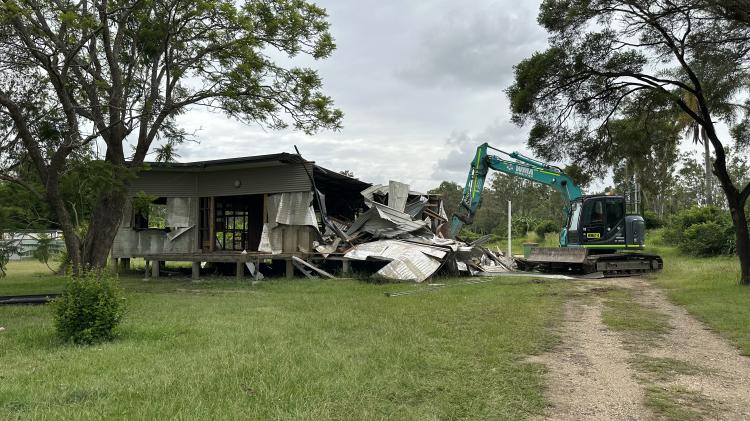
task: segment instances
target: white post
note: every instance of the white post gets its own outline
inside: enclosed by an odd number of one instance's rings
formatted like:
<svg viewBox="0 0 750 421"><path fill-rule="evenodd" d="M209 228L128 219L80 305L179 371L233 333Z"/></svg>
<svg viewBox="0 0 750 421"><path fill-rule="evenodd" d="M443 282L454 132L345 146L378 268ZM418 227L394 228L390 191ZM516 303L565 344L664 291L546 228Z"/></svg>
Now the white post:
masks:
<svg viewBox="0 0 750 421"><path fill-rule="evenodd" d="M512 258L512 229L511 202L509 199L508 204L508 252L507 256Z"/></svg>

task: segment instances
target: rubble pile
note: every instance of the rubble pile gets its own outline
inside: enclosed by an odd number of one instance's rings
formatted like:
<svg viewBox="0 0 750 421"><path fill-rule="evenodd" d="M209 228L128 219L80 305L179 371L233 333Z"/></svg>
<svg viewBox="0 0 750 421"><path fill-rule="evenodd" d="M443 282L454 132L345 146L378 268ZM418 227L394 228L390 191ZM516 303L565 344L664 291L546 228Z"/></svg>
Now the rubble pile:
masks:
<svg viewBox="0 0 750 421"><path fill-rule="evenodd" d="M508 272L515 268L515 262L498 250L496 252L484 247L489 237L484 237L470 244L447 238L450 221L445 212L440 196L410 191L407 184L391 181L388 186L374 185L361 192L367 209L351 221L328 218L336 229L327 227L322 236L322 241L315 244L317 251L325 256L335 253L352 260L386 262L384 266L371 276L388 280L421 282L438 273L450 275L475 275Z"/></svg>

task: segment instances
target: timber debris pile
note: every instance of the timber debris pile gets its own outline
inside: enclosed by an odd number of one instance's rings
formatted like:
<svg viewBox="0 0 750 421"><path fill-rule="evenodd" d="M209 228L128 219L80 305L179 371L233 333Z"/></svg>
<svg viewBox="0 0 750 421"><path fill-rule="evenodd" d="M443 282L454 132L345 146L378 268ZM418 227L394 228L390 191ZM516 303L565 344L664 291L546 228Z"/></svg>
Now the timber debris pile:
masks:
<svg viewBox="0 0 750 421"><path fill-rule="evenodd" d="M379 262L383 265L372 273L371 277L385 280L422 282L437 274L454 275L476 275L507 272L515 269L515 262L500 251L483 247L490 240L489 235L469 243L448 238L449 221L440 196L411 191L409 185L391 180L388 185L374 185L360 192L367 208L352 220L322 216L330 222L320 237L320 241L314 243L315 249L325 257L335 256L354 261Z"/></svg>

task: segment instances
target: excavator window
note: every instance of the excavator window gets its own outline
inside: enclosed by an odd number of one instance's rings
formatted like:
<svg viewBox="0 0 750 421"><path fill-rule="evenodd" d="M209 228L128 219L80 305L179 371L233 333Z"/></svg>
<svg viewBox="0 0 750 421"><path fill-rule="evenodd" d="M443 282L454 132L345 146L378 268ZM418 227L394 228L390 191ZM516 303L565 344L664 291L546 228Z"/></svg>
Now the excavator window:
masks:
<svg viewBox="0 0 750 421"><path fill-rule="evenodd" d="M616 200L608 199L606 203L607 221L607 231L610 231L615 228L624 217L624 201L620 200Z"/></svg>
<svg viewBox="0 0 750 421"><path fill-rule="evenodd" d="M584 203L583 212L583 221L582 225L585 226L604 225L604 205L602 200L596 199L588 200Z"/></svg>
<svg viewBox="0 0 750 421"><path fill-rule="evenodd" d="M594 206L591 219L591 223L594 224L602 224L604 221L604 214L602 201L597 200L594 204Z"/></svg>

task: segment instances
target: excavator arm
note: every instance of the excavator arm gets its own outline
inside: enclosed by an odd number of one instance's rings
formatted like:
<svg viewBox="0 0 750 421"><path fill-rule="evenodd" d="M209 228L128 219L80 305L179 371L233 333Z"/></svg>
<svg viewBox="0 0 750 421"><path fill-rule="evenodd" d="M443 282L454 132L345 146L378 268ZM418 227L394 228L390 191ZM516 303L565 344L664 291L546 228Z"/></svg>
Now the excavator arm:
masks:
<svg viewBox="0 0 750 421"><path fill-rule="evenodd" d="M529 180L552 187L561 193L566 202L565 214L569 215L571 202L583 195L581 190L570 177L565 174L558 168L522 155L516 152L509 153L493 148L486 143L478 147L470 169L458 211L453 215L451 223L450 238L455 238L465 224L471 224L475 215L481 204L481 197L487 174L490 169ZM505 159L498 156L488 154L489 148L509 157ZM561 242L565 239L561 238Z"/></svg>

